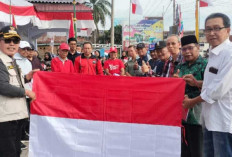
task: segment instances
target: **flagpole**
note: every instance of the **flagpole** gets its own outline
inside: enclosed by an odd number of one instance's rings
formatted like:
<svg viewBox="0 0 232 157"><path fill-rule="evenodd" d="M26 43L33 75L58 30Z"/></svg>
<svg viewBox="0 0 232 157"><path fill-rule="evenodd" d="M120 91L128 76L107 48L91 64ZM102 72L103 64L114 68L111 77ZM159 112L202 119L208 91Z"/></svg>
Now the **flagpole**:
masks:
<svg viewBox="0 0 232 157"><path fill-rule="evenodd" d="M74 14L73 23L74 21L74 27L75 37L77 40L77 33L76 20L77 22L76 13L76 2L77 1L73 0Z"/></svg>
<svg viewBox="0 0 232 157"><path fill-rule="evenodd" d="M165 15L164 9L164 5L163 7L162 19L163 21L163 36L162 40L164 40L164 13Z"/></svg>
<svg viewBox="0 0 232 157"><path fill-rule="evenodd" d="M12 25L12 15L11 4L11 0L10 1L10 6L9 10L10 14L10 25Z"/></svg>
<svg viewBox="0 0 232 157"><path fill-rule="evenodd" d="M114 47L114 0L111 0L111 47Z"/></svg>
<svg viewBox="0 0 232 157"><path fill-rule="evenodd" d="M199 41L199 13L198 0L196 0L196 4L195 15L195 33L198 43Z"/></svg>
<svg viewBox="0 0 232 157"><path fill-rule="evenodd" d="M131 34L131 0L130 1L130 5L129 9L130 7L129 12L129 45L130 47Z"/></svg>

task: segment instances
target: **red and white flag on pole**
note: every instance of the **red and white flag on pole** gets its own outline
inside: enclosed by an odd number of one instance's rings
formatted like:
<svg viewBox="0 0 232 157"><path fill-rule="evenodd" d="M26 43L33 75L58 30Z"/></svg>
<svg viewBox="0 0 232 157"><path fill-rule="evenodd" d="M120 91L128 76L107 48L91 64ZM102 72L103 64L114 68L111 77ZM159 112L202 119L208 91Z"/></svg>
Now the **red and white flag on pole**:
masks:
<svg viewBox="0 0 232 157"><path fill-rule="evenodd" d="M16 28L17 28L17 25L15 19L14 14L12 14L12 26Z"/></svg>
<svg viewBox="0 0 232 157"><path fill-rule="evenodd" d="M206 7L214 5L212 4L212 0L200 0L200 7Z"/></svg>
<svg viewBox="0 0 232 157"><path fill-rule="evenodd" d="M74 26L73 19L73 14L71 14L70 26L69 31L69 38L74 38L75 36Z"/></svg>
<svg viewBox="0 0 232 157"><path fill-rule="evenodd" d="M143 10L141 5L140 4L139 0L134 0L130 1L132 2L132 13L135 14L142 15L143 14Z"/></svg>
<svg viewBox="0 0 232 157"><path fill-rule="evenodd" d="M31 106L30 135L29 157L34 157L114 157L150 157L155 155L157 157L180 157L181 147L181 117L182 103L184 96L185 83L183 79L141 78L96 76L73 74L38 72L34 76L33 90L36 92L37 98Z"/></svg>

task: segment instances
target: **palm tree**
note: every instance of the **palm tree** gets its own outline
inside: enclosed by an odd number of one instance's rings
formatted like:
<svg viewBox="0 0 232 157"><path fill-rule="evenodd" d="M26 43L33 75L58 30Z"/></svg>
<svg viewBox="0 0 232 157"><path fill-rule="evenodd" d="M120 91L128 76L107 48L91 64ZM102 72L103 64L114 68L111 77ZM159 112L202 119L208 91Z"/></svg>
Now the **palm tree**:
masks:
<svg viewBox="0 0 232 157"><path fill-rule="evenodd" d="M111 3L107 0L90 0L90 2L85 2L84 4L89 7L93 9L93 14L94 22L96 27L97 33L97 39L99 36L99 32L98 23L100 22L103 27L105 26L106 18L106 16L110 16L111 18L111 13L109 9L111 8Z"/></svg>

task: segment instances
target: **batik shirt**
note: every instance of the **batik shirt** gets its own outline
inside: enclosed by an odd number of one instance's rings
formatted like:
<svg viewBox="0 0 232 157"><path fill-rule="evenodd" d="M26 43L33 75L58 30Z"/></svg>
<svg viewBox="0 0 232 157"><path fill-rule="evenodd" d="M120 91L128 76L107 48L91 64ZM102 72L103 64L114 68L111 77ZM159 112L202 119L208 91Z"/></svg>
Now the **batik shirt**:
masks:
<svg viewBox="0 0 232 157"><path fill-rule="evenodd" d="M200 55L198 58L193 64L189 65L189 62L186 62L177 66L175 70L176 72L178 68L180 71L179 76L181 77L188 74L192 74L196 79L197 80L203 80L204 74L205 69L207 64L207 60L202 58ZM189 111L187 119L187 123L194 124L199 124L199 122L201 111L201 104L198 104L193 107L194 108L189 109ZM201 91L201 90L199 87L193 86L186 84L185 93L190 98L194 98L200 95Z"/></svg>

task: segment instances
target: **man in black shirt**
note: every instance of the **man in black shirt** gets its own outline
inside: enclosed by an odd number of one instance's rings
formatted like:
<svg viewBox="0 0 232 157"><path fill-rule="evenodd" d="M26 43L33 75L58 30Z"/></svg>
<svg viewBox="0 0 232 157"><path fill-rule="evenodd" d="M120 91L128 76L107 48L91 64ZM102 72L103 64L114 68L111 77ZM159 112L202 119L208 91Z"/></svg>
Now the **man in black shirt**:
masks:
<svg viewBox="0 0 232 157"><path fill-rule="evenodd" d="M77 41L76 38L69 38L68 41L68 45L69 43L70 50L68 54L67 58L73 62L73 65L77 56L78 57L80 54L81 56L81 52L77 52L77 46L80 47L80 45L77 45Z"/></svg>

